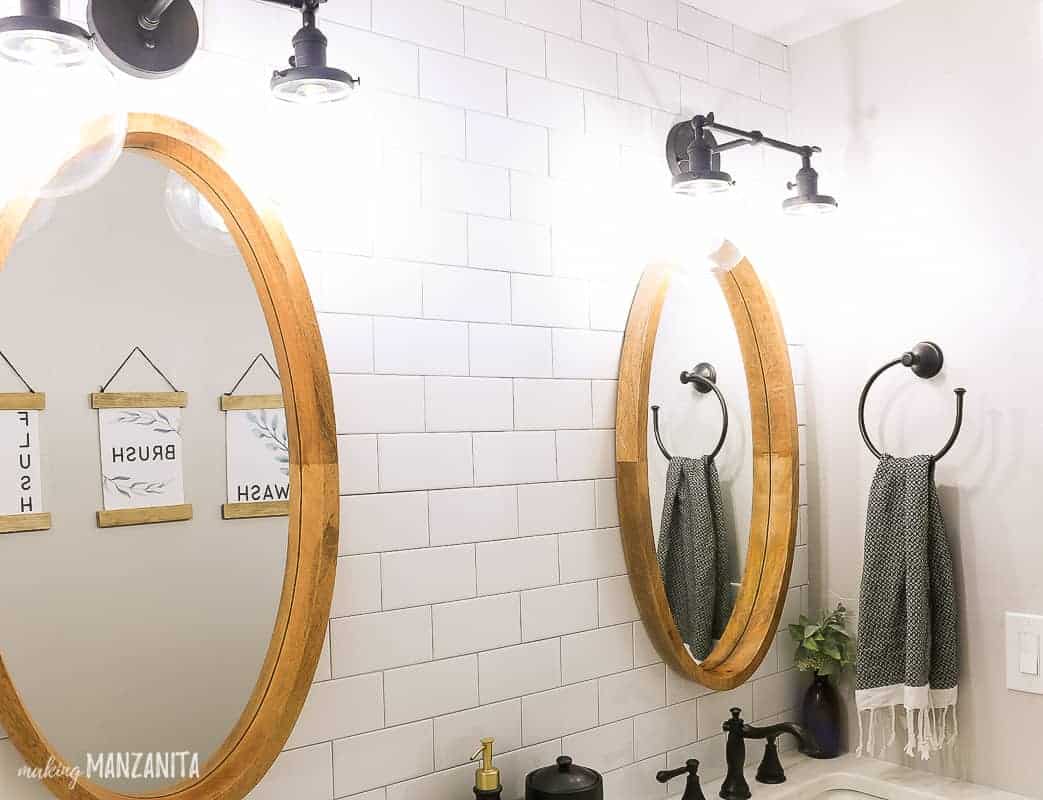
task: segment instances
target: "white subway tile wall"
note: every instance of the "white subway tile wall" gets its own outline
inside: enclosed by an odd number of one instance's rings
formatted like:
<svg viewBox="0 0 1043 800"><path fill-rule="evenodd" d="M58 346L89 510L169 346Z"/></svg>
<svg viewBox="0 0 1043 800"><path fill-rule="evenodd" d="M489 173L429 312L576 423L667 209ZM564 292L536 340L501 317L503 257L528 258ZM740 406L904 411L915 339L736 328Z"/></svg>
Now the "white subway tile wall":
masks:
<svg viewBox="0 0 1043 800"><path fill-rule="evenodd" d="M468 759L482 735L496 736L507 800L521 798L525 773L564 752L605 772L608 800L665 796L653 772L693 756L703 759L706 778L724 771L720 723L735 704L752 720L794 712L799 684L784 635L751 685L720 695L679 678L660 662L638 618L621 554L615 498L613 434L617 363L628 304L640 268L650 255L621 236L638 225L634 202L611 184L614 168L633 163L662 171L662 136L681 113L715 111L734 122L784 134L790 100L786 47L700 11L698 0L342 0L321 9L332 62L360 74L366 91L333 112L338 134L318 148L308 174L331 177L309 188L307 208L295 208L295 194L275 185L313 292L335 386L344 513L329 655L287 750L251 796L252 800L411 800L467 797L474 777ZM188 119L244 157L258 151L257 132L277 112L263 93L264 74L284 53L294 29L293 15L255 0L206 0L202 50L182 83L150 83L147 95L123 82L152 109ZM801 513L801 544L782 625L808 607L806 514ZM340 164L357 145L368 174ZM795 372L803 382L803 347L792 348ZM236 87L234 99L213 89L223 83ZM268 160L286 148L262 147ZM296 148L285 159L302 168ZM332 209L316 223L316 206Z"/></svg>

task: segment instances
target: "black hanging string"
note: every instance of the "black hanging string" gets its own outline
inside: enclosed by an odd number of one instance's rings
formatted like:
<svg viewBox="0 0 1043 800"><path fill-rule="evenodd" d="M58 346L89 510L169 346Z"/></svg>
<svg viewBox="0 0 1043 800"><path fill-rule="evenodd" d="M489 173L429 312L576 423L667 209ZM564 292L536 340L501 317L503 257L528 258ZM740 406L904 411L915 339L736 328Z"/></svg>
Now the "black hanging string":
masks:
<svg viewBox="0 0 1043 800"><path fill-rule="evenodd" d="M36 392L8 358L1 350L0 353L0 357L3 361L10 369L14 374L22 383L30 393L35 394Z"/></svg>
<svg viewBox="0 0 1043 800"><path fill-rule="evenodd" d="M101 388L101 392L104 393L112 382L119 374L134 355L136 353L140 354L159 376L165 381L172 391L176 392L179 391L165 374L158 367L140 347L135 346L105 384Z"/></svg>
<svg viewBox="0 0 1043 800"><path fill-rule="evenodd" d="M281 380L279 373L263 353L259 353L251 362L230 391L226 393L227 397L233 395L259 360L262 360L277 380Z"/></svg>

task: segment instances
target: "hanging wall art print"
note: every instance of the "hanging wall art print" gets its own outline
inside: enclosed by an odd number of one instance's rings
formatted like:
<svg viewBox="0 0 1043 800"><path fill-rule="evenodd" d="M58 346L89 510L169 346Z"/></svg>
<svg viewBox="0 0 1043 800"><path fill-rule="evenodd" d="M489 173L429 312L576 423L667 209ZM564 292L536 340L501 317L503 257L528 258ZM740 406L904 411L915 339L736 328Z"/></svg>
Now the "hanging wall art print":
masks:
<svg viewBox="0 0 1043 800"><path fill-rule="evenodd" d="M0 534L45 531L51 529L51 515L43 511L40 435L40 415L46 405L45 394L34 391L3 352L0 357L28 391L21 393L0 393L0 491Z"/></svg>
<svg viewBox="0 0 1043 800"><path fill-rule="evenodd" d="M193 507L185 502L183 444L181 433L182 410L187 404L187 395L171 386L172 392L106 392L107 383L102 391L91 395L91 404L99 413L103 509L97 513L98 526L102 528L190 520Z"/></svg>

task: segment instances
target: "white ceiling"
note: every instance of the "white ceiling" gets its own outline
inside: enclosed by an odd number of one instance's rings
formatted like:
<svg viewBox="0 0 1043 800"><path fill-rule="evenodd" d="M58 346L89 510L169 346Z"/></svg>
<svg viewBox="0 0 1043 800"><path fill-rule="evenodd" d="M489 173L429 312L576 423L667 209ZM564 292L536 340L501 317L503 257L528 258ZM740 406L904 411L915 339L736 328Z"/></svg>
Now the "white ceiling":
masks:
<svg viewBox="0 0 1043 800"><path fill-rule="evenodd" d="M859 18L899 3L902 0L684 0L689 4L748 29L787 44L791 44L842 25Z"/></svg>

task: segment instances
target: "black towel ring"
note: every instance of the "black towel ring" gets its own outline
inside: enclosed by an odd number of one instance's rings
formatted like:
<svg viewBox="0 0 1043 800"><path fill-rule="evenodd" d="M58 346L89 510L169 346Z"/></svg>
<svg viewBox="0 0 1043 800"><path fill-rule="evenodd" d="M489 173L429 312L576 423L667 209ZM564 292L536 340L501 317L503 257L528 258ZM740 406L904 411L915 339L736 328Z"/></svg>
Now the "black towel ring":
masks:
<svg viewBox="0 0 1043 800"><path fill-rule="evenodd" d="M939 346L931 342L921 342L899 358L885 364L870 377L861 394L858 411L858 420L862 437L869 450L879 459L885 457L873 444L868 434L865 423L865 406L869 390L878 377L889 368L899 365L907 366L918 378L929 379L939 374L944 362L943 354ZM962 426L965 389L961 387L954 390L956 397L956 418L953 430L947 442L933 457L933 461L938 461L947 454L957 439Z"/></svg>
<svg viewBox="0 0 1043 800"><path fill-rule="evenodd" d="M704 394L714 391L720 403L722 414L722 429L720 437L713 451L706 457L712 461L718 454L723 446L727 436L729 421L728 409L724 396L716 385L717 375L715 368L710 363L702 362L691 371L681 371L680 376L680 383L685 384L693 383L697 392ZM653 416L653 425L655 438L660 451L667 460L671 461L672 457L665 447L660 434L659 423L659 416L660 406L654 404L651 408Z"/></svg>

